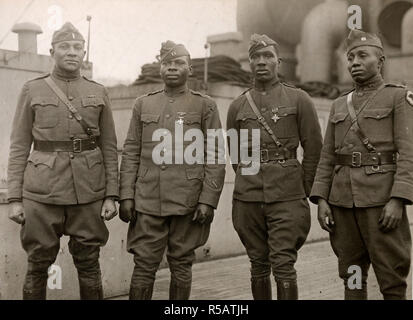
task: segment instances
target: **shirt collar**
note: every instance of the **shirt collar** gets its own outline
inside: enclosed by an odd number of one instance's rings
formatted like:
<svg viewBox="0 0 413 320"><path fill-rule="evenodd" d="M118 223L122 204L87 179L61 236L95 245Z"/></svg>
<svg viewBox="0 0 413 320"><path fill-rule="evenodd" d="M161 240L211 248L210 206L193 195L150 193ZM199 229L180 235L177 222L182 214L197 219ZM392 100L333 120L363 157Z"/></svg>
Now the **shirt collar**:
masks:
<svg viewBox="0 0 413 320"><path fill-rule="evenodd" d="M77 71L72 73L65 71L55 66L52 72L52 76L60 80L66 81L70 81L77 80L80 78L80 70Z"/></svg>
<svg viewBox="0 0 413 320"><path fill-rule="evenodd" d="M376 90L384 84L384 81L381 75L379 74L361 84L355 83L355 89L357 92L360 91L371 91Z"/></svg>

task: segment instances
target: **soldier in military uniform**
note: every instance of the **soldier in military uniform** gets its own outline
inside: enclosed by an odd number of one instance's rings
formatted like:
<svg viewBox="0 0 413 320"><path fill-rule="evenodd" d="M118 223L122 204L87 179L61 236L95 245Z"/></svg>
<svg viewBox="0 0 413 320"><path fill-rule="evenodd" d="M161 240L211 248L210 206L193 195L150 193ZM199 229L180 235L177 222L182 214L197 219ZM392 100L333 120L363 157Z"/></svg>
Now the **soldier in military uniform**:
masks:
<svg viewBox="0 0 413 320"><path fill-rule="evenodd" d="M134 255L135 264L130 287L130 299L151 299L156 272L167 246L167 258L171 274L169 296L170 300L184 300L190 297L192 277L191 268L195 257L194 250L207 242L213 216L222 190L225 172L225 164L220 164L199 163L191 164L186 161L169 163L154 161L152 154L159 141L154 141L153 135L158 129L171 133L173 143L178 139L178 146L182 141L184 149L190 142L179 139L177 130L182 129L184 133L191 129L199 130L205 154L212 150L207 148L207 129L220 129L221 125L216 104L207 96L188 89L186 81L192 70L189 53L183 45L168 41L162 44L159 58L161 63L160 73L165 85L163 89L138 98L134 104L128 133L124 145L120 173L120 218L129 224L127 240L127 250ZM175 160L177 154L184 151L179 147L166 147L162 151L165 155L170 154ZM219 148L216 148L214 157L218 156Z"/></svg>
<svg viewBox="0 0 413 320"><path fill-rule="evenodd" d="M227 119L227 130L236 129L239 135L241 129L248 130L250 136L252 128L260 130L260 169L256 175L243 175L241 169L248 165L239 158L233 166L236 173L233 201L233 224L246 250L251 262L251 286L253 298L257 300L272 300L270 275L272 271L276 281L278 299L298 299L297 278L294 266L297 259L297 252L306 240L310 227L310 209L306 197L310 192L322 144L321 130L313 103L308 94L301 90L280 82L277 73L280 61L278 44L267 36L254 34L251 38L249 49L250 66L255 80L254 87L243 93L230 106ZM297 149L300 142L304 150L302 165L297 159ZM251 149L251 136L248 145L240 145L240 149L245 148Z"/></svg>
<svg viewBox="0 0 413 320"><path fill-rule="evenodd" d="M61 235L70 235L69 249L78 272L81 299L101 299L103 295L99 262L99 249L108 241L108 231L104 222L116 215L115 201L118 196L118 174L117 145L113 120L107 91L103 86L80 75L80 70L84 54L84 38L72 24L67 23L53 33L51 55L56 63L52 73L27 82L21 92L13 122L8 169L8 199L10 203L10 219L22 225L21 232L22 245L28 256L28 267L23 289L23 299L45 299L49 266L54 262L59 250Z"/></svg>
<svg viewBox="0 0 413 320"><path fill-rule="evenodd" d="M400 86L384 83L381 73L385 60L382 43L377 36L358 30L352 30L346 40L348 65L355 87L352 91L335 100L331 110L320 161L311 194L311 201L318 204L318 219L321 227L329 232L332 247L338 258L339 276L344 280L345 292L345 299L367 299L367 281L368 269L372 263L384 299L406 299L406 278L409 272L411 249L411 238L408 220L406 214L406 204L411 204L413 197L413 135L412 131L413 101L411 92ZM357 269L361 271L362 281L358 285L349 279Z"/></svg>

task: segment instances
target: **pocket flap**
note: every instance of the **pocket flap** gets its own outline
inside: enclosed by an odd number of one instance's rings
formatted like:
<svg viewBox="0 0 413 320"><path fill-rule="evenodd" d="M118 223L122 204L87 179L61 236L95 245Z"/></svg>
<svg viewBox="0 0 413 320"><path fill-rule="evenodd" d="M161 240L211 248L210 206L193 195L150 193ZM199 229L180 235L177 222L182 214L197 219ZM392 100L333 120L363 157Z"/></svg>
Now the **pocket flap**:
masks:
<svg viewBox="0 0 413 320"><path fill-rule="evenodd" d="M257 119L257 116L253 113L238 113L236 117L237 122L239 120L244 121L248 119L253 119L253 120Z"/></svg>
<svg viewBox="0 0 413 320"><path fill-rule="evenodd" d="M203 168L198 168L194 167L196 168L186 168L186 175L188 180L194 179L198 179L203 180L204 176L204 172Z"/></svg>
<svg viewBox="0 0 413 320"><path fill-rule="evenodd" d="M97 97L92 97L94 98L88 97L84 97L86 98L82 98L81 101L83 107L87 107L89 106L96 107L100 105L105 105L103 98Z"/></svg>
<svg viewBox="0 0 413 320"><path fill-rule="evenodd" d="M141 114L141 118L142 122L146 123L150 123L152 122L157 123L159 120L160 115L158 114Z"/></svg>
<svg viewBox="0 0 413 320"><path fill-rule="evenodd" d="M363 115L364 118L368 118L381 119L386 117L390 115L393 110L394 109L388 108L382 108L378 109L372 109L364 110Z"/></svg>
<svg viewBox="0 0 413 320"><path fill-rule="evenodd" d="M140 165L139 167L137 176L142 178L145 177L146 173L148 172L148 168L144 166Z"/></svg>
<svg viewBox="0 0 413 320"><path fill-rule="evenodd" d="M93 152L84 154L87 161L88 167L89 169L93 167L93 166L97 164L102 163L103 160L102 157L100 150L94 150Z"/></svg>
<svg viewBox="0 0 413 320"><path fill-rule="evenodd" d="M297 114L297 110L296 107L278 107L278 110L277 115L280 116L286 116L290 115Z"/></svg>
<svg viewBox="0 0 413 320"><path fill-rule="evenodd" d="M396 164L384 164L386 165L374 166L365 166L365 173L368 175L380 173L395 172L397 168Z"/></svg>
<svg viewBox="0 0 413 320"><path fill-rule="evenodd" d="M201 123L201 114L197 113L193 113L195 114L188 114L184 116L184 123L186 124Z"/></svg>
<svg viewBox="0 0 413 320"><path fill-rule="evenodd" d="M40 164L42 164L48 166L49 168L53 168L55 163L56 157L56 153L54 152L42 152L34 150L30 155L29 154L28 161L33 163L36 166Z"/></svg>
<svg viewBox="0 0 413 320"><path fill-rule="evenodd" d="M348 115L348 113L336 113L331 117L330 121L335 124L345 120Z"/></svg>
<svg viewBox="0 0 413 320"><path fill-rule="evenodd" d="M31 101L31 106L38 105L44 106L48 105L52 105L56 107L58 106L58 99L57 97L53 97L43 96L45 97L39 96L35 96L37 97L33 97Z"/></svg>

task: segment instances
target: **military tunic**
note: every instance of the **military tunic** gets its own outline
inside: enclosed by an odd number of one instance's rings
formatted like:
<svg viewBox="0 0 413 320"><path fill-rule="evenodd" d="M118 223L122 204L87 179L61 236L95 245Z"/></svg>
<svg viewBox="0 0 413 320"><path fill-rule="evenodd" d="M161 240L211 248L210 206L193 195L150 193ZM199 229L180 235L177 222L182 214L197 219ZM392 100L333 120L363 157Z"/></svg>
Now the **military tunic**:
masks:
<svg viewBox="0 0 413 320"><path fill-rule="evenodd" d="M184 161L180 164L175 161L178 151L182 155L191 141L183 141L183 147L175 147L175 125L181 118L183 134L190 129L198 129L203 132L205 141L205 162L207 162L207 129L222 129L217 108L213 100L192 90L184 89L180 94L171 96L166 92L160 91L138 98L133 108L131 121L127 137L125 141L120 172L121 176L120 195L120 200L129 199L135 199L136 210L143 213L162 216L177 215L185 215L193 212L199 202L216 208L222 190L225 172L225 164L189 164ZM152 140L153 133L159 128L172 134L172 145L164 151L172 155L173 164L154 164L152 157L153 148L161 142ZM216 159L218 159L218 148L216 148Z"/></svg>
<svg viewBox="0 0 413 320"><path fill-rule="evenodd" d="M376 168L372 166L350 167L335 164L335 153L351 154L353 152L367 153L368 151L352 127L347 107L347 96L343 96L334 101L330 114L320 161L310 198L314 201L319 197L327 200L334 205L348 208L357 207L368 207L384 205L393 197L405 199L409 203L413 201L413 146L411 136L411 109L406 100L406 89L388 84L376 94L380 86L384 86L383 80L375 80L374 82L357 89L353 97L353 103L356 110L366 102L368 103L358 116L358 122L365 134L376 148L378 152L399 152L397 164L385 164Z"/></svg>
<svg viewBox="0 0 413 320"><path fill-rule="evenodd" d="M79 153L69 152L46 152L34 150L30 153L33 140L54 141L69 141L75 138L89 138L81 126L46 83L43 77L29 81L23 87L18 103L13 123L8 169L8 199L15 199L25 198L44 203L59 205L84 204L99 200L109 196L118 197L118 176L117 145L113 119L109 100L106 89L102 85L82 77L70 79L53 71L52 78L92 128L93 134L99 138L100 148L84 151Z"/></svg>
<svg viewBox="0 0 413 320"><path fill-rule="evenodd" d="M300 143L304 150L304 157L301 165L297 159L290 159L283 162L273 161L261 164L259 173L255 175L241 175L240 171L236 169L236 176L234 194L234 199L245 201L252 201L270 203L278 201L287 201L305 198L310 192L316 169L322 144L321 131L314 106L309 96L304 91L276 81L268 92L260 92L256 90L251 90L251 95L257 106L276 136L283 145L279 150L279 154L283 154L283 147L294 154ZM227 125L227 130L236 129L239 137L240 128L249 130L249 148L251 148L251 129L260 129L260 149L278 149L268 133L259 123L244 94L243 94L232 103L228 112ZM272 120L275 115L277 120ZM238 168L244 164L240 163Z"/></svg>

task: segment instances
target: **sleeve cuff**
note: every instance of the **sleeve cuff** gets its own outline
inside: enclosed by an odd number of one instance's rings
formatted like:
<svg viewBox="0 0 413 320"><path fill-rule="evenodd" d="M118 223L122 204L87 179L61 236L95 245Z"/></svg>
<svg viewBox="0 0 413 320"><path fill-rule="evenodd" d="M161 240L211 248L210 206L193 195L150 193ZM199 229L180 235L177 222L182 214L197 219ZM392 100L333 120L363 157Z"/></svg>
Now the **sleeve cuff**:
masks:
<svg viewBox="0 0 413 320"><path fill-rule="evenodd" d="M413 201L413 186L409 184L401 182L395 182L392 189L391 193L391 197L396 198L400 198L405 200L407 204L411 204Z"/></svg>
<svg viewBox="0 0 413 320"><path fill-rule="evenodd" d="M318 198L322 198L326 200L328 199L329 191L330 191L328 186L319 182L315 182L311 190L310 196L309 198L312 203L317 204L318 204Z"/></svg>
<svg viewBox="0 0 413 320"><path fill-rule="evenodd" d="M215 209L217 208L219 200L219 194L218 196L207 193L202 192L199 198L198 203L201 203L206 204L214 208Z"/></svg>

